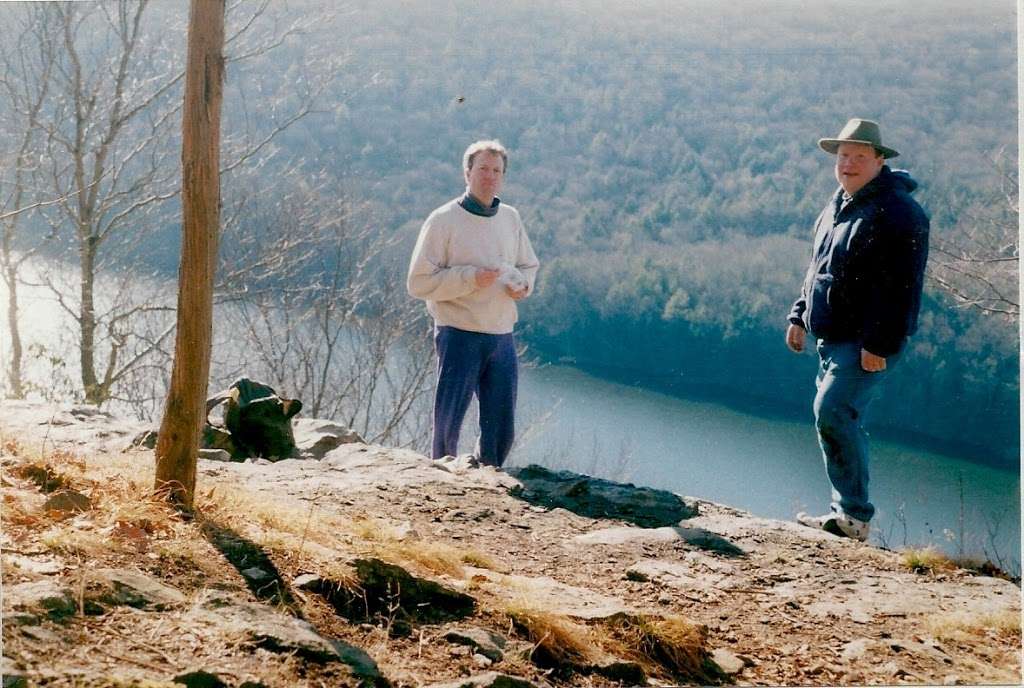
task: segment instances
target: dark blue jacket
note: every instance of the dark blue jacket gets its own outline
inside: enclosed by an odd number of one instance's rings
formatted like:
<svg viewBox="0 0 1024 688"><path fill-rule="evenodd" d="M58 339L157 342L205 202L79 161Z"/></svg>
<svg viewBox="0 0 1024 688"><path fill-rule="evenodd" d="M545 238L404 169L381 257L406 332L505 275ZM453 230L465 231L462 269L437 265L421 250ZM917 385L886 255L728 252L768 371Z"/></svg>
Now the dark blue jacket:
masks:
<svg viewBox="0 0 1024 688"><path fill-rule="evenodd" d="M910 194L918 185L907 173L884 166L879 174L859 191L845 207L841 209L843 190L839 189L817 219L811 260L800 295L790 312L789 321L803 327L816 338L831 341L854 341L870 352L883 357L894 355L901 350L907 337L916 331L928 247L929 219Z"/></svg>

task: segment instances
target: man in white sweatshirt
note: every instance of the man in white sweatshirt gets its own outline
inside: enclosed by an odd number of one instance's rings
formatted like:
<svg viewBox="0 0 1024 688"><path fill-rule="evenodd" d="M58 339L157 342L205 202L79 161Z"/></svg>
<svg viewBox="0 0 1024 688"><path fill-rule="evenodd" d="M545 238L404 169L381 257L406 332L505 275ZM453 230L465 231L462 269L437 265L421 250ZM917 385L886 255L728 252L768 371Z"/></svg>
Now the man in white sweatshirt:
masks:
<svg viewBox="0 0 1024 688"><path fill-rule="evenodd" d="M485 140L472 143L463 154L463 167L467 188L464 196L452 200L433 211L423 225L411 258L407 284L409 294L424 301L435 322L435 345L438 359L433 421L432 458L456 455L462 421L474 394L479 400L480 433L474 456L482 463L501 467L513 445L518 368L513 331L518 315L516 302L532 293L539 264L517 210L498 199L507 166L508 152L497 140Z"/></svg>

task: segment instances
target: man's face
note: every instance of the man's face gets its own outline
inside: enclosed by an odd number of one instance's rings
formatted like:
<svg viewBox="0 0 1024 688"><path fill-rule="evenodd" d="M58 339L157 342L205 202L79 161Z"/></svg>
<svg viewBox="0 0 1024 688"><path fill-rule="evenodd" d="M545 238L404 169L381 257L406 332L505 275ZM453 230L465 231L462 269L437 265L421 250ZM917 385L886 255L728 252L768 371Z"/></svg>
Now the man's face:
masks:
<svg viewBox="0 0 1024 688"><path fill-rule="evenodd" d="M470 193L477 199L486 205L490 204L500 191L504 175L504 163L501 154L488 151L481 151L474 156L471 168L464 173Z"/></svg>
<svg viewBox="0 0 1024 688"><path fill-rule="evenodd" d="M848 194L853 195L877 176L884 164L884 158L876 152L873 146L867 144L851 143L843 143L838 146L835 168L836 178L842 187Z"/></svg>

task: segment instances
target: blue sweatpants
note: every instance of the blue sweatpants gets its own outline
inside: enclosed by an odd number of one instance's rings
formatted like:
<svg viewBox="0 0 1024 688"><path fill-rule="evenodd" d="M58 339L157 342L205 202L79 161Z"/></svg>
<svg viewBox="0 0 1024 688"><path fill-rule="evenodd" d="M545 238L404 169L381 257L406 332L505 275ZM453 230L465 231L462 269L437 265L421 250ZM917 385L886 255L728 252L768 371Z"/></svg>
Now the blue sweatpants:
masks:
<svg viewBox="0 0 1024 688"><path fill-rule="evenodd" d="M514 415L517 392L518 369L514 338L511 333L498 335L464 331L447 325L435 328L435 344L437 355L437 381L434 405L432 455L434 459L457 454L460 430L473 395L477 397L479 404L480 433L475 453L481 463L501 467L511 450L514 437Z"/></svg>

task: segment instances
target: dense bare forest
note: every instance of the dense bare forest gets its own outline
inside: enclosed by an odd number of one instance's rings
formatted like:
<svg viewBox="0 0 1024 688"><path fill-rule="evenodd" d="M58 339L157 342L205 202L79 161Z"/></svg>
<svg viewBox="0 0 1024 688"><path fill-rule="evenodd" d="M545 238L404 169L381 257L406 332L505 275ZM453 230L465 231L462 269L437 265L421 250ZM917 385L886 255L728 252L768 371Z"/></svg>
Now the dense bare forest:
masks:
<svg viewBox="0 0 1024 688"><path fill-rule="evenodd" d="M933 250L921 328L875 413L881 427L904 439L937 445L983 462L1011 466L1018 462L1017 107L1013 3L861 3L855 25L839 2L668 2L552 4L350 2L346 4L305 2L241 3L229 8L224 131L224 231L213 388L246 369L313 401L319 413L344 417L369 438L416 446L425 431L414 412L429 386L429 356L420 309L399 288L419 224L430 210L461 191L460 153L468 141L498 136L513 151L504 198L521 210L543 264L536 294L523 308L523 339L537 360L564 360L597 374L681 395L710 397L765 414L805 414L813 360L786 354L781 335L809 248L809 227L832 187L831 159L814 146L853 115L879 119L887 142L904 153L894 161L923 183L918 197L932 216ZM4 235L0 261L9 298L3 349L7 394L71 392L96 404L119 400L151 415L164 394L173 305L159 284L177 268L178 154L186 3L5 3L2 57L0 214ZM19 340L17 294L29 288L50 290L76 332L74 356ZM69 382L55 385L59 364Z"/></svg>

